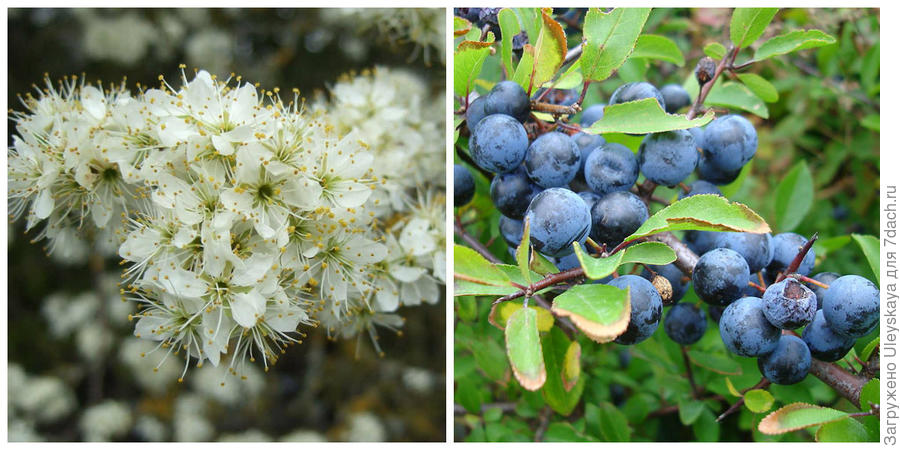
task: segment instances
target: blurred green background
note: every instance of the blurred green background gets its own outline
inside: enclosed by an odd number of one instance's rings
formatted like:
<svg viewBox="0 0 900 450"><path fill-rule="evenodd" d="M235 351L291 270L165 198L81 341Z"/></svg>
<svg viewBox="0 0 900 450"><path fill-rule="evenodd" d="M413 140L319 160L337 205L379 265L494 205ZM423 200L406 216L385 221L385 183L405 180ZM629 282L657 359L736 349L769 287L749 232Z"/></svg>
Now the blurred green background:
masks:
<svg viewBox="0 0 900 450"><path fill-rule="evenodd" d="M328 341L323 330L307 330L309 337L286 352L266 375L259 371L238 391L242 398L223 400L204 391L218 385L191 368L183 385L176 382L181 370L181 357L172 361L178 370L151 371L160 354L148 355L146 367L136 369L125 361L132 330L123 308L116 306L117 289L114 284L120 269L115 259L94 261L93 271L87 263L70 264L43 255L40 244L29 244L35 233L23 235L24 225L10 224L8 245L9 364L29 376L22 384L10 377L9 389L38 389L38 380L61 379L68 406L55 415L10 408L10 435L57 441L84 440L79 424L84 408L112 400L124 405L132 416L129 430L114 437L119 440L171 440L191 436L205 440L294 440L298 439L443 441L445 433L445 307L443 303L399 310L407 320L401 337L381 329L379 342L386 355L380 359L368 338ZM341 75L378 66L400 67L421 74L434 92L444 92L444 64L435 60L434 49L405 37L395 29L386 29L367 11L296 9L10 9L8 19L9 56L8 95L10 109L22 109L15 96L41 84L45 71L54 81L68 74L84 74L90 81L119 82L125 75L132 90L136 84L155 86L160 73L171 81L180 79L179 62L225 76L233 72L265 87L298 88L307 98L316 90L326 91ZM63 293L63 305L76 304L75 295L93 291L99 294L93 301L85 301L94 313L79 330L52 334L49 317L68 314L64 307L48 307L48 295ZM188 402L178 403L187 397L199 399L198 415L214 428L198 434L179 429L178 422L191 413ZM155 375L160 388L150 389L138 378ZM88 328L104 331L95 343ZM443 10L426 12L444 21ZM9 145L15 123L9 121ZM85 358L86 351L97 359Z"/></svg>

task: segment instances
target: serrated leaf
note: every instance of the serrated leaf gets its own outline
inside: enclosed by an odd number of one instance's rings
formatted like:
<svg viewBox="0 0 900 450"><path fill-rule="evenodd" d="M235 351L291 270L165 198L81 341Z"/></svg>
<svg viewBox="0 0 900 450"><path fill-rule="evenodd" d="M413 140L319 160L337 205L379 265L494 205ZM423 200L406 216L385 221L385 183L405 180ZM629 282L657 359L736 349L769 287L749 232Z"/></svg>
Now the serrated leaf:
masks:
<svg viewBox="0 0 900 450"><path fill-rule="evenodd" d="M537 324L537 312L530 308L521 308L512 314L507 322L505 333L507 354L515 376L521 386L528 390L538 390L546 380L546 374Z"/></svg>
<svg viewBox="0 0 900 450"><path fill-rule="evenodd" d="M489 33L488 42L464 41L460 43L454 55L454 92L457 96L464 97L471 91L472 83L480 74L484 61L490 53L490 47L493 40L493 33Z"/></svg>
<svg viewBox="0 0 900 450"><path fill-rule="evenodd" d="M813 202L813 182L811 174L805 160L801 160L784 176L775 191L775 214L779 231L784 232L793 230L803 219L809 211Z"/></svg>
<svg viewBox="0 0 900 450"><path fill-rule="evenodd" d="M725 378L726 385L728 390L731 395L737 397L741 397L743 396L735 387L729 378Z"/></svg>
<svg viewBox="0 0 900 450"><path fill-rule="evenodd" d="M674 262L676 258L675 252L665 244L658 242L643 242L627 247L624 251L624 256L620 264L633 263L640 263L654 265L665 265Z"/></svg>
<svg viewBox="0 0 900 450"><path fill-rule="evenodd" d="M704 47L704 53L711 58L718 60L721 60L725 55L727 51L725 47L722 44L715 42L708 44Z"/></svg>
<svg viewBox="0 0 900 450"><path fill-rule="evenodd" d="M779 55L801 50L835 44L837 39L819 30L812 30L799 30L786 33L772 38L763 43L756 51L753 59L758 61Z"/></svg>
<svg viewBox="0 0 900 450"><path fill-rule="evenodd" d="M862 361L868 361L868 360L876 348L878 348L880 343L880 337L876 337L866 345L862 351L859 356Z"/></svg>
<svg viewBox="0 0 900 450"><path fill-rule="evenodd" d="M523 237L515 253L517 264L521 272L525 282L523 285L529 285L532 283L530 267L529 266L529 253L531 252L530 241L530 231L529 220L526 218L524 222L523 231Z"/></svg>
<svg viewBox="0 0 900 450"><path fill-rule="evenodd" d="M492 264L472 249L459 245L454 245L454 296L469 295L495 295L504 296L518 291L518 289L510 284L510 278L496 266Z"/></svg>
<svg viewBox="0 0 900 450"><path fill-rule="evenodd" d="M781 408L771 413L761 420L758 426L760 432L771 435L787 433L812 426L819 425L840 420L847 417L848 413L825 407L803 403L792 403Z"/></svg>
<svg viewBox="0 0 900 450"><path fill-rule="evenodd" d="M876 405L881 403L880 396L880 382L878 378L875 378L868 381L863 387L860 392L859 400L860 404L860 411L868 411L872 408L868 404Z"/></svg>
<svg viewBox="0 0 900 450"><path fill-rule="evenodd" d="M462 36L466 34L471 30L472 26L470 22L464 18L454 16L454 23L453 21L454 29L454 37Z"/></svg>
<svg viewBox="0 0 900 450"><path fill-rule="evenodd" d="M688 399L683 399L678 401L678 412L680 421L684 425L690 425L695 422L703 411L705 407L704 403L700 401Z"/></svg>
<svg viewBox="0 0 900 450"><path fill-rule="evenodd" d="M515 67L513 61L512 38L520 32L520 25L515 13L510 8L502 8L498 14L498 20L501 31L501 60L509 74L515 73Z"/></svg>
<svg viewBox="0 0 900 450"><path fill-rule="evenodd" d="M774 404L774 397L768 391L760 389L754 389L745 393L744 396L745 406L751 411L755 413L762 413L770 410Z"/></svg>
<svg viewBox="0 0 900 450"><path fill-rule="evenodd" d="M583 31L585 40L582 55L580 59L583 74L586 80L601 81L606 79L623 64L633 49L650 12L650 8L616 8L608 13L603 13L597 8L590 8L585 17Z"/></svg>
<svg viewBox="0 0 900 450"><path fill-rule="evenodd" d="M736 76L758 97L769 104L778 101L779 95L775 87L766 79L754 73L740 73Z"/></svg>
<svg viewBox="0 0 900 450"><path fill-rule="evenodd" d="M601 343L610 342L626 330L630 318L631 308L628 291L605 285L590 284L574 286L554 299L552 312L561 317L569 317L576 326L590 338L596 342Z"/></svg>
<svg viewBox="0 0 900 450"><path fill-rule="evenodd" d="M585 405L585 419L588 433L599 437L606 442L625 442L630 440L631 431L626 416L617 408L608 402L603 402L598 405L589 403Z"/></svg>
<svg viewBox="0 0 900 450"><path fill-rule="evenodd" d="M582 131L592 134L619 133L643 134L693 128L705 125L714 119L714 113L710 111L700 117L689 120L685 115L669 114L662 109L654 97L635 101L617 104L605 107L603 117L595 122L589 127Z"/></svg>
<svg viewBox="0 0 900 450"><path fill-rule="evenodd" d="M674 41L664 36L648 34L645 34L638 37L630 58L647 58L665 61L672 63L680 67L684 65L685 61L683 54L677 46Z"/></svg>
<svg viewBox="0 0 900 450"><path fill-rule="evenodd" d="M496 327L502 330L505 330L509 317L515 312L522 308L522 304L514 301L507 301L492 306L489 316L489 322ZM541 332L549 331L552 327L555 321L554 317L549 310L537 306L529 305L528 308L536 310L538 329Z"/></svg>
<svg viewBox="0 0 900 450"><path fill-rule="evenodd" d="M817 442L864 442L868 440L869 436L869 432L863 424L852 418L848 417L838 421L829 423L820 427L815 434L815 438Z"/></svg>
<svg viewBox="0 0 900 450"><path fill-rule="evenodd" d="M760 37L777 12L778 8L736 8L733 12L730 27L730 37L733 44L739 48L746 48Z"/></svg>
<svg viewBox="0 0 900 450"><path fill-rule="evenodd" d="M567 389L564 384L564 374L566 363L566 356L572 346L578 344L572 342L559 327L553 327L550 332L542 335L541 341L544 354L544 361L547 372L550 374L541 391L543 398L551 409L564 416L569 415L578 404L586 384L585 377L580 377L571 389Z"/></svg>
<svg viewBox="0 0 900 450"><path fill-rule="evenodd" d="M600 258L596 258L592 257L586 253L578 242L573 242L574 251L584 271L585 276L593 280L604 278L614 272L622 262L624 256L624 252L619 252L608 257Z"/></svg>
<svg viewBox="0 0 900 450"><path fill-rule="evenodd" d="M569 346L564 356L561 375L563 386L567 392L574 388L580 378L581 370L581 349L580 345L577 341L573 341Z"/></svg>
<svg viewBox="0 0 900 450"><path fill-rule="evenodd" d="M551 79L562 64L567 52L567 41L562 26L545 12L541 11L542 24L538 37L533 47L533 64L532 71L529 75L527 90L531 93L531 89Z"/></svg>
<svg viewBox="0 0 900 450"><path fill-rule="evenodd" d="M719 374L726 375L742 375L742 368L738 362L726 356L705 351L695 350L689 350L688 353L689 360L696 365L712 371Z"/></svg>
<svg viewBox="0 0 900 450"><path fill-rule="evenodd" d="M747 206L736 202L731 202L724 198L717 195L707 194L699 194L679 200L662 209L652 216L625 240L628 241L666 231L685 230L691 229L709 231L736 231L758 233L766 233L771 232L769 225L757 214Z"/></svg>
<svg viewBox="0 0 900 450"><path fill-rule="evenodd" d="M868 235L851 234L852 237L859 246L863 253L876 279L876 284L880 284L880 244L879 239L874 236Z"/></svg>
<svg viewBox="0 0 900 450"><path fill-rule="evenodd" d="M514 10L527 34L528 38L528 42L532 43L536 42L541 28L541 10L538 8L515 8Z"/></svg>

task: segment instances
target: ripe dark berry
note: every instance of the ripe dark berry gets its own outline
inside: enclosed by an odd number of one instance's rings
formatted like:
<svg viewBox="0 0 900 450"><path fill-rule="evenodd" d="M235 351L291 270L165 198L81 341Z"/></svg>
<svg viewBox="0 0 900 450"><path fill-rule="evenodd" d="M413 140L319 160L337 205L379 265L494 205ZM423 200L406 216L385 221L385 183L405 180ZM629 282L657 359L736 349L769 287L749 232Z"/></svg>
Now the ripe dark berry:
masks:
<svg viewBox="0 0 900 450"><path fill-rule="evenodd" d="M588 127L595 122L603 117L604 111L606 104L599 104L592 105L584 109L581 116L580 124L584 127Z"/></svg>
<svg viewBox="0 0 900 450"><path fill-rule="evenodd" d="M474 130L478 123L487 115L484 110L485 102L485 97L479 97L470 102L468 107L466 110L466 120L467 126L470 131Z"/></svg>
<svg viewBox="0 0 900 450"><path fill-rule="evenodd" d="M533 183L527 175L523 167L520 166L517 170L497 175L492 179L490 190L491 198L496 208L505 216L516 219L522 219L527 208L533 198L543 190L540 187Z"/></svg>
<svg viewBox="0 0 900 450"><path fill-rule="evenodd" d="M573 253L572 242L578 242L583 245L591 226L591 215L584 201L576 194L566 188L549 188L538 194L532 201L525 213L525 220L529 220L530 226L531 242L536 250L546 255L556 257L564 256Z"/></svg>
<svg viewBox="0 0 900 450"><path fill-rule="evenodd" d="M644 82L631 82L623 85L616 89L610 98L609 105L614 105L649 98L656 98L661 108L665 110L666 106L664 98L658 89L650 83Z"/></svg>
<svg viewBox="0 0 900 450"><path fill-rule="evenodd" d="M719 248L728 248L737 251L747 261L750 273L754 274L758 272L769 265L773 257L773 249L771 244L772 237L769 233L728 232L716 233L714 247Z"/></svg>
<svg viewBox="0 0 900 450"><path fill-rule="evenodd" d="M499 221L499 227L501 235L510 247L515 248L520 244L524 233L524 222L521 220L514 219L501 215Z"/></svg>
<svg viewBox="0 0 900 450"><path fill-rule="evenodd" d="M454 168L454 207L464 206L470 202L474 196L475 192L475 185L473 176L466 167L455 163Z"/></svg>
<svg viewBox="0 0 900 450"><path fill-rule="evenodd" d="M788 385L800 382L807 376L811 365L811 354L805 342L798 337L791 335L782 335L775 349L769 354L760 356L757 362L760 372L770 381L775 384Z"/></svg>
<svg viewBox="0 0 900 450"><path fill-rule="evenodd" d="M659 89L665 102L666 107L665 109L667 113L673 114L682 108L691 105L691 98L687 91L680 84L668 84Z"/></svg>
<svg viewBox="0 0 900 450"><path fill-rule="evenodd" d="M787 269L790 264L797 255L802 247L806 244L807 239L795 233L788 232L775 235L772 240L773 254L773 258L770 264L766 268L768 273L773 276ZM810 249L803 259L796 272L805 275L809 275L813 268L815 261L815 253L813 249Z"/></svg>
<svg viewBox="0 0 900 450"><path fill-rule="evenodd" d="M839 274L832 272L821 272L812 277L813 279L826 285L830 285L835 280L841 276ZM826 289L812 283L805 284L816 294L818 304L817 308L821 310Z"/></svg>
<svg viewBox="0 0 900 450"><path fill-rule="evenodd" d="M757 297L743 297L727 306L719 319L720 336L727 349L732 353L740 356L757 357L771 352L776 348L782 331L767 321L763 311L763 300Z"/></svg>
<svg viewBox="0 0 900 450"><path fill-rule="evenodd" d="M829 362L837 361L845 356L855 344L855 339L841 335L832 330L824 316L823 312L819 310L810 324L805 327L802 334L802 339L807 345L812 356L817 359L822 361Z"/></svg>
<svg viewBox="0 0 900 450"><path fill-rule="evenodd" d="M625 191L617 191L605 195L591 208L591 217L592 221L591 236L594 241L600 244L605 244L610 248L616 246L635 231L650 217L646 205L633 193Z"/></svg>
<svg viewBox="0 0 900 450"><path fill-rule="evenodd" d="M516 169L523 162L528 146L528 137L523 125L510 116L502 114L492 114L483 118L474 130L470 139L470 149L473 160L481 168L494 173L503 173Z"/></svg>
<svg viewBox="0 0 900 450"><path fill-rule="evenodd" d="M787 278L782 281L768 286L763 296L764 304L764 312L768 321L778 328L792 330L803 326L812 321L815 316L817 304L815 294L800 282L792 278Z"/></svg>
<svg viewBox="0 0 900 450"><path fill-rule="evenodd" d="M667 335L674 341L683 345L690 345L700 340L706 331L707 328L706 313L694 303L678 303L671 307L665 318L664 325L664 329Z"/></svg>
<svg viewBox="0 0 900 450"><path fill-rule="evenodd" d="M630 288L631 313L630 321L626 330L623 334L616 338L614 342L624 345L631 345L636 344L650 337L658 327L662 314L663 304L658 292L650 282L636 275L624 275L610 281L608 285L623 289Z"/></svg>
<svg viewBox="0 0 900 450"><path fill-rule="evenodd" d="M679 193L678 200L695 195L710 194L722 196L721 192L717 186L704 180L697 180L688 185L690 189L688 193L683 192Z"/></svg>
<svg viewBox="0 0 900 450"><path fill-rule="evenodd" d="M748 120L741 116L732 114L717 118L704 129L704 142L703 151L708 163L723 172L729 173L735 171L739 171L756 153L758 142L756 130Z"/></svg>
<svg viewBox="0 0 900 450"><path fill-rule="evenodd" d="M527 118L530 110L530 102L527 93L518 83L508 80L497 83L486 96L486 102L484 108L486 114L505 114L513 117L523 123Z"/></svg>
<svg viewBox="0 0 900 450"><path fill-rule="evenodd" d="M676 130L668 132L648 134L643 140L639 149L638 160L641 172L647 179L664 186L673 186L681 182L693 172L697 165L699 157L693 137L690 132L683 130Z"/></svg>
<svg viewBox="0 0 900 450"><path fill-rule="evenodd" d="M704 302L715 305L727 305L740 297L749 277L749 271L747 263L739 253L729 249L719 248L708 251L702 255L695 266L692 276L695 292Z"/></svg>
<svg viewBox="0 0 900 450"><path fill-rule="evenodd" d="M534 183L545 188L566 186L573 180L581 164L581 153L578 147L569 135L559 132L551 132L542 135L533 141L527 150L524 160L527 173Z"/></svg>
<svg viewBox="0 0 900 450"><path fill-rule="evenodd" d="M638 179L639 173L638 160L630 149L618 143L607 143L594 149L588 156L584 166L584 179L592 191L602 196L611 192L620 191L628 191Z"/></svg>
<svg viewBox="0 0 900 450"><path fill-rule="evenodd" d="M835 332L853 338L859 338L871 332L879 323L880 292L877 286L867 279L856 275L845 275L833 281L825 292L822 308L825 318Z"/></svg>

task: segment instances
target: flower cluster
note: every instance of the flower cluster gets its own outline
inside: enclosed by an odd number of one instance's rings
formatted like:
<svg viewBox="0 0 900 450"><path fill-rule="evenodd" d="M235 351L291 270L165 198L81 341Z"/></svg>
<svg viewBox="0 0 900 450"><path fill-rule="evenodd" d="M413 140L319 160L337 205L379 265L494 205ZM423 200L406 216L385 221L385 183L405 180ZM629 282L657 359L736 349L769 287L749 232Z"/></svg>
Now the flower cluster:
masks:
<svg viewBox="0 0 900 450"><path fill-rule="evenodd" d="M162 79L158 89L141 88L134 97L123 84L100 89L72 76L22 99L28 111L14 114L17 134L9 151L9 210L13 219L25 216L27 229L43 225L36 238L48 240L47 252L75 255L87 240L97 248L115 249L125 265L121 295L139 303L134 335L158 342L156 349L168 355L183 355L185 372L192 359L218 366L224 357L231 372L260 357L267 368L291 344L300 342L299 325L324 325L331 335L374 334L374 325L401 327L402 319L392 313L401 305L438 302L444 281L443 104L413 75L381 69L336 84L330 100L321 99L307 109L295 89L292 100L283 101L278 89L262 90L234 76L224 81L202 70L177 89Z"/></svg>

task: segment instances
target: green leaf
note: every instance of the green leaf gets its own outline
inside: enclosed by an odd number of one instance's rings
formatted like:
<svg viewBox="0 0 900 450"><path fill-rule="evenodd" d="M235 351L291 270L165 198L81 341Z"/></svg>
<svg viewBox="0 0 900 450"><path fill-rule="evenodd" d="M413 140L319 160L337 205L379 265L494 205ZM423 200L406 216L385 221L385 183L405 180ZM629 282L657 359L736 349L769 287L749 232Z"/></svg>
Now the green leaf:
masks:
<svg viewBox="0 0 900 450"><path fill-rule="evenodd" d="M778 101L779 95L775 87L766 79L754 73L740 73L737 76L754 94L767 103L772 103Z"/></svg>
<svg viewBox="0 0 900 450"><path fill-rule="evenodd" d="M690 425L695 422L703 411L705 407L704 403L700 401L688 399L683 399L678 402L678 412L680 421L684 425Z"/></svg>
<svg viewBox="0 0 900 450"><path fill-rule="evenodd" d="M775 214L779 231L784 232L792 230L801 222L812 206L813 200L813 183L812 176L804 160L800 160L782 179L775 191Z"/></svg>
<svg viewBox="0 0 900 450"><path fill-rule="evenodd" d="M530 93L532 88L542 85L546 81L551 80L556 72L561 66L567 52L567 43L565 34L560 24L551 18L546 12L542 11L541 15L542 23L538 37L532 48L533 66L528 76L526 89Z"/></svg>
<svg viewBox="0 0 900 450"><path fill-rule="evenodd" d="M586 80L602 81L610 77L612 73L622 65L635 46L637 40L649 15L650 8L616 8L608 13L603 13L597 8L590 8L584 20L583 34L585 39L582 55L580 59L583 74Z"/></svg>
<svg viewBox="0 0 900 450"><path fill-rule="evenodd" d="M542 276L552 273L558 273L559 271L553 263L548 260L545 256L538 252L532 252L530 267L534 272Z"/></svg>
<svg viewBox="0 0 900 450"><path fill-rule="evenodd" d="M554 327L541 338L544 356L544 364L549 375L541 390L542 395L548 406L556 412L564 416L569 415L577 405L582 395L586 382L586 377L580 377L570 389L566 388L564 380L566 367L566 358L573 346L578 345L577 342L572 342L559 327Z"/></svg>
<svg viewBox="0 0 900 450"><path fill-rule="evenodd" d="M518 246L515 254L517 263L525 282L523 285L529 285L532 283L530 266L529 263L529 254L531 253L530 240L530 231L529 220L525 219L524 223L522 240Z"/></svg>
<svg viewBox="0 0 900 450"><path fill-rule="evenodd" d="M781 408L771 413L761 420L758 426L760 432L771 435L781 434L813 426L836 421L847 417L848 413L825 407L803 403L792 403Z"/></svg>
<svg viewBox="0 0 900 450"><path fill-rule="evenodd" d="M639 263L655 265L665 265L674 262L676 258L675 252L665 244L658 242L645 242L633 245L625 249L623 258L620 264L631 263Z"/></svg>
<svg viewBox="0 0 900 450"><path fill-rule="evenodd" d="M499 329L505 330L508 321L512 314L522 308L522 304L514 301L506 301L493 306L488 320ZM554 317L547 309L536 306L530 305L527 307L535 310L537 314L537 324L539 332L545 332L551 329L555 321Z"/></svg>
<svg viewBox="0 0 900 450"><path fill-rule="evenodd" d="M630 437L631 431L626 417L618 408L607 402L603 402L598 405L587 403L585 406L585 418L587 430L591 435L597 436L606 442L625 442L630 441Z"/></svg>
<svg viewBox="0 0 900 450"><path fill-rule="evenodd" d="M472 84L479 75L481 71L484 61L490 53L490 47L493 40L493 33L489 33L488 42L465 41L460 43L454 55L454 92L457 96L464 97L471 91Z"/></svg>
<svg viewBox="0 0 900 450"><path fill-rule="evenodd" d="M562 375L563 386L566 391L572 391L570 390L576 386L581 374L581 349L580 345L577 341L573 341L567 349L563 360L561 377Z"/></svg>
<svg viewBox="0 0 900 450"><path fill-rule="evenodd" d="M735 8L730 25L730 38L734 45L739 48L746 48L760 37L777 12L778 8Z"/></svg>
<svg viewBox="0 0 900 450"><path fill-rule="evenodd" d="M472 29L472 25L469 21L464 18L454 16L454 36L456 37L463 36L468 33Z"/></svg>
<svg viewBox="0 0 900 450"><path fill-rule="evenodd" d="M863 424L852 418L848 417L841 420L823 425L818 430L815 435L816 442L864 442L868 440L869 432Z"/></svg>
<svg viewBox="0 0 900 450"><path fill-rule="evenodd" d="M726 377L725 380L727 387L728 390L731 395L737 397L741 397L743 396L735 387L729 378Z"/></svg>
<svg viewBox="0 0 900 450"><path fill-rule="evenodd" d="M862 361L868 361L871 355L874 351L879 346L880 342L880 337L876 337L866 345L862 351L859 356Z"/></svg>
<svg viewBox="0 0 900 450"><path fill-rule="evenodd" d="M512 38L520 32L520 25L515 12L508 8L500 9L498 16L498 20L502 34L501 41L501 60L509 74L515 73L515 67L513 61Z"/></svg>
<svg viewBox="0 0 900 450"><path fill-rule="evenodd" d="M456 402L460 404L469 412L475 414L479 414L482 402L482 397L477 380L482 378L475 376L471 376L463 379L457 380L457 385L454 396Z"/></svg>
<svg viewBox="0 0 900 450"><path fill-rule="evenodd" d="M770 410L774 404L775 399L768 391L760 389L754 389L745 393L744 398L746 407L751 411L755 413L762 413Z"/></svg>
<svg viewBox="0 0 900 450"><path fill-rule="evenodd" d="M874 236L868 235L850 234L859 246L865 256L876 279L876 284L880 284L880 244L879 239Z"/></svg>
<svg viewBox="0 0 900 450"><path fill-rule="evenodd" d="M455 298L456 311L459 318L464 321L474 321L477 317L477 304L475 298L471 296L461 296Z"/></svg>
<svg viewBox="0 0 900 450"><path fill-rule="evenodd" d="M705 125L714 119L714 113L710 111L700 117L690 120L685 115L669 114L665 112L654 98L648 98L604 107L604 116L595 122L588 128L583 130L589 134L623 133L642 134L692 128Z"/></svg>
<svg viewBox="0 0 900 450"><path fill-rule="evenodd" d="M613 273L621 263L624 256L624 252L619 252L608 257L600 258L595 258L589 255L583 250L578 242L573 242L574 251L587 277L594 280L603 278Z"/></svg>
<svg viewBox="0 0 900 450"><path fill-rule="evenodd" d="M861 390L859 399L860 403L860 411L868 411L872 408L869 405L870 403L874 405L880 404L880 383L878 378L875 378L868 381Z"/></svg>
<svg viewBox="0 0 900 450"><path fill-rule="evenodd" d="M540 388L546 380L546 374L537 324L537 312L530 308L521 308L512 315L507 322L505 333L506 340L507 354L515 376L519 383L526 389L534 391Z"/></svg>
<svg viewBox="0 0 900 450"><path fill-rule="evenodd" d="M624 240L628 241L666 231L685 230L690 229L708 231L736 231L758 233L767 233L772 231L767 223L757 214L745 205L735 202L731 202L720 196L709 194L699 194L679 200L662 209L648 219L632 235Z"/></svg>
<svg viewBox="0 0 900 450"><path fill-rule="evenodd" d="M644 58L637 58L629 57L619 68L616 73L618 77L624 82L639 82L647 79L647 72L649 69L650 65L648 60Z"/></svg>
<svg viewBox="0 0 900 450"><path fill-rule="evenodd" d="M704 47L704 53L711 58L718 60L721 60L725 55L727 51L725 47L722 44L715 42L708 44Z"/></svg>
<svg viewBox="0 0 900 450"><path fill-rule="evenodd" d="M537 41L539 33L541 29L541 10L538 8L515 8L514 10L519 18L521 23L525 30L528 37L528 42L533 43Z"/></svg>
<svg viewBox="0 0 900 450"><path fill-rule="evenodd" d="M593 284L575 286L554 299L552 310L557 316L570 318L575 325L590 338L599 343L604 343L612 341L626 330L630 318L631 308L628 291L619 289L613 286Z"/></svg>
<svg viewBox="0 0 900 450"><path fill-rule="evenodd" d="M573 425L567 422L554 422L549 425L544 435L544 442L589 442L592 440L573 427Z"/></svg>
<svg viewBox="0 0 900 450"><path fill-rule="evenodd" d="M503 348L496 340L486 340L483 342L479 341L470 343L469 347L475 359L477 365L489 379L502 382L507 379L507 371L508 365Z"/></svg>
<svg viewBox="0 0 900 450"><path fill-rule="evenodd" d="M716 416L708 409L704 409L703 411L696 421L692 424L692 429L698 442L718 442L720 433L720 425L716 420Z"/></svg>
<svg viewBox="0 0 900 450"><path fill-rule="evenodd" d="M768 118L768 110L764 101L746 86L738 82L725 81L717 84L711 89L705 101L705 104L724 107L733 109L736 108L749 112L763 118Z"/></svg>
<svg viewBox="0 0 900 450"><path fill-rule="evenodd" d="M742 370L740 364L736 361L724 355L697 350L688 350L688 356L690 361L699 366L719 374L726 375L742 375Z"/></svg>
<svg viewBox="0 0 900 450"><path fill-rule="evenodd" d="M524 44L523 51L512 79L514 81L527 91L530 83L534 65L534 47L529 44Z"/></svg>
<svg viewBox="0 0 900 450"><path fill-rule="evenodd" d="M502 408L494 407L493 408L489 408L484 411L483 417L485 422L496 422L502 418L503 414Z"/></svg>
<svg viewBox="0 0 900 450"><path fill-rule="evenodd" d="M577 87L581 87L583 84L583 75L578 71L567 71L556 80L545 82L541 87L560 89L573 89Z"/></svg>
<svg viewBox="0 0 900 450"><path fill-rule="evenodd" d="M459 245L454 245L454 296L471 295L497 295L502 296L517 292L518 288L511 285L509 277L496 266L492 264L472 249Z"/></svg>
<svg viewBox="0 0 900 450"><path fill-rule="evenodd" d="M660 60L670 62L680 67L684 65L685 61L684 56L673 40L663 36L649 34L645 34L638 37L630 58L647 58Z"/></svg>
<svg viewBox="0 0 900 450"><path fill-rule="evenodd" d="M737 178L729 184L719 187L722 194L725 198L730 198L738 192L751 172L755 161L752 158L741 170Z"/></svg>
<svg viewBox="0 0 900 450"><path fill-rule="evenodd" d="M753 59L757 61L763 60L771 57L801 50L835 44L837 39L819 30L812 30L799 30L786 33L772 38L763 43L756 51Z"/></svg>
<svg viewBox="0 0 900 450"><path fill-rule="evenodd" d="M875 131L880 131L880 114L870 114L862 118L860 122L861 125L866 128Z"/></svg>

